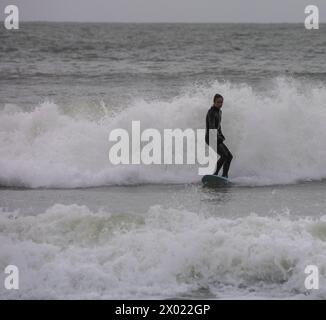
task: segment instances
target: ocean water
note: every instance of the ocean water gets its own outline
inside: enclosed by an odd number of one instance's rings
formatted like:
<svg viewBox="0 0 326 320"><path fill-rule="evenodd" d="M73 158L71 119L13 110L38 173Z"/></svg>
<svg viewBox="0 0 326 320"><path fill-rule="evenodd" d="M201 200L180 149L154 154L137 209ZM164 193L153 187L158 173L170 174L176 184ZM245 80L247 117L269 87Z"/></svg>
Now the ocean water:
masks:
<svg viewBox="0 0 326 320"><path fill-rule="evenodd" d="M0 28L0 281L5 279L4 268L12 263L19 268L20 290L7 290L0 285L0 299L132 299L172 298L207 299L326 299L326 130L326 25L321 25L319 30L305 30L303 25L287 24L134 24L22 23L19 30L11 31ZM216 92L224 96L222 128L229 148L234 156L230 171L233 187L211 189L202 187L197 165L112 165L109 160L109 133L116 128L131 130L131 120L140 120L141 129L204 128L206 113ZM314 264L319 268L319 290L305 289L305 267Z"/></svg>

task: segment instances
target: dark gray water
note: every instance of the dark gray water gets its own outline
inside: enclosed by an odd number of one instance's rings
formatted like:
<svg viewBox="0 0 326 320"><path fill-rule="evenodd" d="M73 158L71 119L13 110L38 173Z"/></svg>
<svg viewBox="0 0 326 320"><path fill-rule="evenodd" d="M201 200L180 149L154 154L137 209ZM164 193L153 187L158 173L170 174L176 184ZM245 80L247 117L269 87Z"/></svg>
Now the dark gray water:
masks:
<svg viewBox="0 0 326 320"><path fill-rule="evenodd" d="M0 288L0 298L146 298L326 298L325 252L326 244L325 160L326 156L326 67L325 62L326 26L322 24L319 30L309 31L300 25L174 24L87 24L23 23L18 31L0 31L0 271L8 264L18 265L20 272L20 290L13 292ZM196 166L168 165L112 165L109 161L109 133L114 127L130 130L131 120L141 120L141 128L204 128L206 112L216 91L225 97L222 128L228 145L234 156L230 172L234 187L215 189L202 188ZM304 286L306 265L317 265L320 273L320 290L309 291Z"/></svg>
<svg viewBox="0 0 326 320"><path fill-rule="evenodd" d="M46 23L24 23L18 31L0 30L1 49L0 54L0 103L15 103L32 106L47 98L52 99L57 103L66 103L78 100L89 103L104 99L108 104L123 106L135 95L145 98L170 98L179 94L181 89L198 82L207 84L217 79L258 85L277 76L285 76L324 82L326 78L325 54L326 38L326 26L322 24L319 30L306 30L302 24L261 25L253 24L99 24Z"/></svg>

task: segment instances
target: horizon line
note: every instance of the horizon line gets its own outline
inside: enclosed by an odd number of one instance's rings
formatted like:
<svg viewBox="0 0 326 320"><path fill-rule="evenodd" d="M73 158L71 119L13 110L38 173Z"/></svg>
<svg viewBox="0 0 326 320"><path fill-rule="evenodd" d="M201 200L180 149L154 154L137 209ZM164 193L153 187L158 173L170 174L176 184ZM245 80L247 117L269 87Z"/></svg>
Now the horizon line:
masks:
<svg viewBox="0 0 326 320"><path fill-rule="evenodd" d="M74 20L76 21L64 20L21 20L18 22L23 23L93 23L97 23L101 24L105 23L128 24L303 24L304 26L304 21L296 22L255 22L244 21L234 22L230 21L226 22L198 22L176 21L80 21ZM319 22L319 24L326 24L326 20L325 22ZM4 22L4 20L0 20L0 22Z"/></svg>

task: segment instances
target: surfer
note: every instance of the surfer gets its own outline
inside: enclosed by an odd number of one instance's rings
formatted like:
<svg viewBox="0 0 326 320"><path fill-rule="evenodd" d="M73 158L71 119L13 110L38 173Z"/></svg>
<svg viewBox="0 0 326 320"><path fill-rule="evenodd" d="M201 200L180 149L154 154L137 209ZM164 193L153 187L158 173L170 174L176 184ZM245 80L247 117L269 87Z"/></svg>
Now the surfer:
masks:
<svg viewBox="0 0 326 320"><path fill-rule="evenodd" d="M216 169L214 175L218 175L219 172L223 165L223 172L222 176L228 179L228 173L233 156L225 144L223 143L225 139L221 129L222 107L224 99L220 94L215 94L213 101L213 106L208 110L206 118L206 128L205 141L209 146L209 129L217 129L217 141L216 152L220 157L217 163Z"/></svg>

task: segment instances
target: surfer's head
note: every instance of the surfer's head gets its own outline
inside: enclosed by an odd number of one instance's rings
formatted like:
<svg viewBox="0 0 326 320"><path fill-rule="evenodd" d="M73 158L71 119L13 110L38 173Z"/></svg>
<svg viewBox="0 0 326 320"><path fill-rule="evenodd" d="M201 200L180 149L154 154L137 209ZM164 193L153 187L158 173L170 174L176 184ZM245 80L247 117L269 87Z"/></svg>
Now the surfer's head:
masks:
<svg viewBox="0 0 326 320"><path fill-rule="evenodd" d="M218 94L215 94L213 101L215 107L221 108L223 104L224 99L222 95Z"/></svg>

